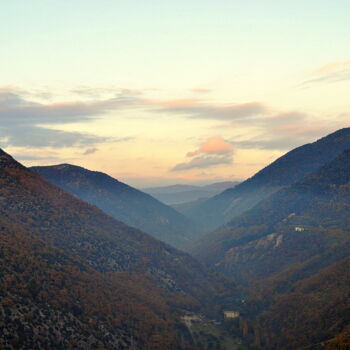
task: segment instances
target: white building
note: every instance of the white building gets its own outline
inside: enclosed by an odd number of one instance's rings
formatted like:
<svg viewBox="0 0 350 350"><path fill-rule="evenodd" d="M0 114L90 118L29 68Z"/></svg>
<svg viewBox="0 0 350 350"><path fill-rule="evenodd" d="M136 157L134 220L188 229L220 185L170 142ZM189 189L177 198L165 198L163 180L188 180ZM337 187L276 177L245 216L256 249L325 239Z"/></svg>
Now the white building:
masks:
<svg viewBox="0 0 350 350"><path fill-rule="evenodd" d="M240 316L239 312L235 311L230 311L226 310L228 311L224 311L224 318L227 319L231 319L238 318Z"/></svg>

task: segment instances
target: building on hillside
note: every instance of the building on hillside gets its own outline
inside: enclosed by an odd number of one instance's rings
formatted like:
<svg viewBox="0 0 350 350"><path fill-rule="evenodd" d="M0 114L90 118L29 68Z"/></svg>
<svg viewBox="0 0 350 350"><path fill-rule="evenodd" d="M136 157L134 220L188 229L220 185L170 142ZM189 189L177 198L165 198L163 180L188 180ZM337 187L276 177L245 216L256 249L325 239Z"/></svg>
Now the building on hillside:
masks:
<svg viewBox="0 0 350 350"><path fill-rule="evenodd" d="M234 319L239 317L240 315L240 313L236 311L231 311L228 310L224 311L224 318L227 319Z"/></svg>

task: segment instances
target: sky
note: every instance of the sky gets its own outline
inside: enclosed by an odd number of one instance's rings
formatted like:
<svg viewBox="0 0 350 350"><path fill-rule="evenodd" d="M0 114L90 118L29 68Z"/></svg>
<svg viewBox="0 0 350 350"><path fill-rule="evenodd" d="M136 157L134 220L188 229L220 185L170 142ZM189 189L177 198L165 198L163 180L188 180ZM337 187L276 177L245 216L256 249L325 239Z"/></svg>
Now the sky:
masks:
<svg viewBox="0 0 350 350"><path fill-rule="evenodd" d="M293 148L315 140L340 128L350 126L350 28L349 24L350 0L308 0L282 1L270 0L225 1L193 0L128 0L2 0L0 4L0 147L27 166L69 163L105 172L133 186L144 187L181 183L204 184L221 181L245 179Z"/></svg>

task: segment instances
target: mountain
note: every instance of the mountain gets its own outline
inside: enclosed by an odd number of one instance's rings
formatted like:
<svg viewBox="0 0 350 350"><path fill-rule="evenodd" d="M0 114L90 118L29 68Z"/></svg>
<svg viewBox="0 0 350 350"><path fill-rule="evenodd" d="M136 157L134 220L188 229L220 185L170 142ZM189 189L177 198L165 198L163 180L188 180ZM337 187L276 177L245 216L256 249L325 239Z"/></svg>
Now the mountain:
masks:
<svg viewBox="0 0 350 350"><path fill-rule="evenodd" d="M203 261L228 275L232 275L242 283L268 277L295 263L299 263L336 246L338 250L349 240L350 220L350 192L348 188L350 181L350 153L348 149L330 163L298 182L281 190L262 201L253 208L231 221L225 226L202 238L194 248L194 254Z"/></svg>
<svg viewBox="0 0 350 350"><path fill-rule="evenodd" d="M342 152L350 147L350 128L346 128L337 131L315 142L297 148L289 152L272 163L247 180L241 183L235 187L213 197L194 206L190 206L187 211L182 212L195 221L199 222L210 231L224 224L245 211L253 207L262 200L284 187L288 186L294 183L315 171L338 156Z"/></svg>
<svg viewBox="0 0 350 350"><path fill-rule="evenodd" d="M248 211L232 220L225 226L203 238L194 248L195 256L217 271L233 278L237 284L245 287L244 303L237 305L250 326L253 340L259 348L268 350L279 349L293 350L324 342L330 349L339 344L339 349L343 347L350 324L350 306L349 302L350 270L350 150L346 150L332 161L303 179L287 187L283 188Z"/></svg>
<svg viewBox="0 0 350 350"><path fill-rule="evenodd" d="M288 277L281 275L260 286L260 290L247 300L248 305L261 308L261 312L250 314L252 330L255 334L255 343L258 343L261 349L281 349L292 350L307 347L314 349L324 348L329 349L347 349L349 345L350 313L349 295L350 275L350 258L347 257L323 269L319 272L303 279L297 278L298 270L288 274ZM304 269L309 268L306 263Z"/></svg>
<svg viewBox="0 0 350 350"><path fill-rule="evenodd" d="M176 185L160 187L148 188L144 188L143 191L151 195L161 201L169 205L177 205L188 202L192 202L201 199L205 198L209 198L220 193L225 190L234 187L239 183L235 181L228 181L226 182L220 182L207 185L203 186L181 185Z"/></svg>
<svg viewBox="0 0 350 350"><path fill-rule="evenodd" d="M179 248L183 248L196 235L197 229L191 221L173 209L150 196L103 173L95 171L91 171L77 166L66 164L52 166L32 167L31 170L37 173L51 182L86 202L95 205L111 216L131 226L138 228L167 243Z"/></svg>
<svg viewBox="0 0 350 350"><path fill-rule="evenodd" d="M179 317L184 310L201 311L210 310L212 301L216 294L226 289L228 282L208 271L188 255L112 218L97 208L80 200L21 165L6 153L0 150L0 346L9 349L41 348L60 349L87 348L124 349L179 349L182 340L178 338Z"/></svg>

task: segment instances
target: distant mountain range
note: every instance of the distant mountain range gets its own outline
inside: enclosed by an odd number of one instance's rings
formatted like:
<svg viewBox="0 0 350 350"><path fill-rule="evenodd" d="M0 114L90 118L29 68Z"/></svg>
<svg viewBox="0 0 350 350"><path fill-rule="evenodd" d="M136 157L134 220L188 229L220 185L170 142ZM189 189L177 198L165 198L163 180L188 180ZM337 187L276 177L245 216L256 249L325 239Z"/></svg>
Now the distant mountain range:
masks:
<svg viewBox="0 0 350 350"><path fill-rule="evenodd" d="M183 185L178 184L170 186L147 188L143 188L142 191L146 192L164 203L169 205L180 204L188 202L193 202L202 199L206 199L218 194L227 189L235 186L240 182L236 181L228 181L224 182L219 182L203 186Z"/></svg>
<svg viewBox="0 0 350 350"><path fill-rule="evenodd" d="M129 225L140 229L165 242L179 248L187 246L189 242L195 238L198 233L198 228L187 218L172 208L162 203L148 194L142 192L117 180L106 174L100 172L87 170L81 167L68 164L62 164L53 166L33 167L30 169L45 178L49 181L74 195L79 198L102 209L104 212Z"/></svg>
<svg viewBox="0 0 350 350"><path fill-rule="evenodd" d="M21 165L0 149L0 330L0 347L11 349L33 349L37 348L54 349L92 348L121 349L158 349L175 350L180 348L182 339L178 337L179 310L203 310L209 306L214 295L224 289L225 281L207 270L191 257L107 215L97 208L80 200Z"/></svg>
<svg viewBox="0 0 350 350"><path fill-rule="evenodd" d="M187 210L182 210L183 213L193 220L198 222L209 231L227 223L234 218L252 207L275 192L300 180L318 169L335 158L346 149L350 148L350 128L344 128L315 142L297 148L289 152L262 170L249 179L232 188L204 201L199 202L197 205L188 206Z"/></svg>

